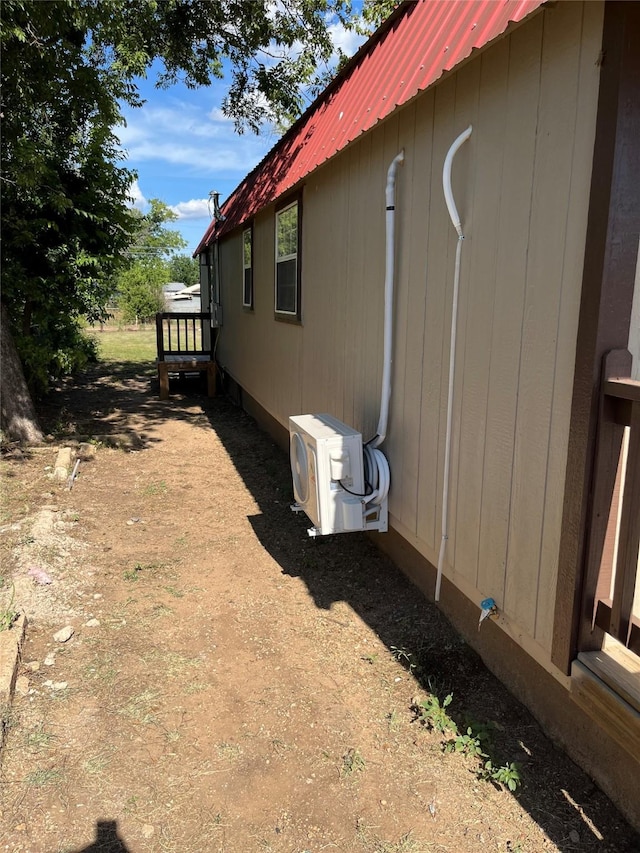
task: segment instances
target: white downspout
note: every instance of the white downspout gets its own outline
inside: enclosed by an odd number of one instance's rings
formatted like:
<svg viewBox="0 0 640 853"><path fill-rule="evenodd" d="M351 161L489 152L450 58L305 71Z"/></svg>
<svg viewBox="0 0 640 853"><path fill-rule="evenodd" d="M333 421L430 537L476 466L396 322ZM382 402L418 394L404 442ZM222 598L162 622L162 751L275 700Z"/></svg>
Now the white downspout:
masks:
<svg viewBox="0 0 640 853"><path fill-rule="evenodd" d="M458 136L447 153L443 168L443 188L449 215L458 235L455 264L450 343L448 394L442 503L442 535L438 561L435 594L435 601L439 601L444 562L448 537L448 496L449 490L452 420L458 305L462 241L464 240L460 218L454 201L451 184L451 174L453 159L458 150L471 134L473 126L470 126Z"/></svg>
<svg viewBox="0 0 640 853"><path fill-rule="evenodd" d="M391 390L393 314L394 279L395 261L395 187L397 168L404 160L404 148L392 161L387 172L386 195L386 243L385 266L385 297L383 363L383 370L380 413L376 436L368 444L373 448L377 448L382 444L386 436Z"/></svg>

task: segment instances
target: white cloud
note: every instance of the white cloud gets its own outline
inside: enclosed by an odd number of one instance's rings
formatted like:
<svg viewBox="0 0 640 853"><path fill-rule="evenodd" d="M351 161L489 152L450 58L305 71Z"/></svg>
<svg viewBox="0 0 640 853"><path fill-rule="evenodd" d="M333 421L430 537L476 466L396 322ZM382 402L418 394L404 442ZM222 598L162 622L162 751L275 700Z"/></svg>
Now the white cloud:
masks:
<svg viewBox="0 0 640 853"><path fill-rule="evenodd" d="M141 190L137 179L131 183L129 190L129 197L132 203L131 206L142 211L147 207L148 203Z"/></svg>
<svg viewBox="0 0 640 853"><path fill-rule="evenodd" d="M169 207L177 215L178 220L193 219L210 219L211 215L209 209L209 199L193 199L185 202L180 202Z"/></svg>
<svg viewBox="0 0 640 853"><path fill-rule="evenodd" d="M153 161L171 164L173 173L211 174L223 171L243 177L264 155L274 141L248 133L240 136L235 133L233 124L218 108L207 111L205 103L202 109L193 104L175 102L169 105L146 105L141 109L127 112L127 125L117 130L120 142L132 165Z"/></svg>
<svg viewBox="0 0 640 853"><path fill-rule="evenodd" d="M364 42L367 39L353 30L345 28L342 23L338 22L328 26L330 36L336 50L340 49L349 57L355 53Z"/></svg>

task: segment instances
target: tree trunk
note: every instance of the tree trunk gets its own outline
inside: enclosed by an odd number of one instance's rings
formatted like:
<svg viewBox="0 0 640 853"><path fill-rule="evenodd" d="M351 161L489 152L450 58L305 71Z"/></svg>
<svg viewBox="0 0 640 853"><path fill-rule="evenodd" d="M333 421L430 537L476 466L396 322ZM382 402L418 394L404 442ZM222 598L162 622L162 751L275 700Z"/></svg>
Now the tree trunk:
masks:
<svg viewBox="0 0 640 853"><path fill-rule="evenodd" d="M1 319L0 332L0 427L5 438L29 444L42 442L43 437L42 431L38 423L34 405L25 381L24 375L9 326L8 314L4 305L2 305L0 315Z"/></svg>

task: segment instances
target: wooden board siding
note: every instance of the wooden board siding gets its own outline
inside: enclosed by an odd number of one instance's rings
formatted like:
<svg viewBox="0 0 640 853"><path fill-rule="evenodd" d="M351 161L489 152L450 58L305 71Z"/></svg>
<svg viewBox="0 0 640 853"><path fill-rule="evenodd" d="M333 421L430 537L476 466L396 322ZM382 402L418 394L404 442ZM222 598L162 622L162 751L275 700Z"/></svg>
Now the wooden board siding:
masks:
<svg viewBox="0 0 640 853"><path fill-rule="evenodd" d="M397 270L394 356L389 434L384 447L391 466L390 522L408 533L414 546L434 564L439 549L452 293L456 237L442 193L442 165L453 139L471 123L474 131L454 161L453 186L464 229L455 386L449 542L445 574L478 598L493 595L505 618L541 649L550 652L576 337L598 89L603 3L560 2L548 8L480 54L308 178L304 188L302 326L291 326L273 321L273 211L266 211L254 221L255 309L252 315L230 306L224 290L225 327L220 340L220 362L284 426L290 414L327 411L371 437L377 425L381 381L384 272L384 190L388 165L402 147L406 158L397 175ZM240 264L240 250L230 239L221 254L234 250ZM240 273L234 300L241 307Z"/></svg>

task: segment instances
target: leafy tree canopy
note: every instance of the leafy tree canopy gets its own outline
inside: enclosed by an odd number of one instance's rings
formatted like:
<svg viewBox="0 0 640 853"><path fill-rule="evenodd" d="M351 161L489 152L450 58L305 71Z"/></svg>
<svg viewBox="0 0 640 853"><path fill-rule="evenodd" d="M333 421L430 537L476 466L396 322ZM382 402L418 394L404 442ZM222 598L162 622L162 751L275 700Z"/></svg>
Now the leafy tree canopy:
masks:
<svg viewBox="0 0 640 853"><path fill-rule="evenodd" d="M135 175L125 167L114 130L122 120L120 105L141 106L136 81L147 74L156 59L162 63L157 85L168 86L179 80L193 88L230 73L230 84L222 108L239 130L258 129L266 120L284 126L299 114L305 104L303 92L333 52L329 28L336 18L351 27L351 0L83 0L2 0L0 7L0 49L2 53L0 103L3 131L0 141L2 196L2 338L12 355L17 349L31 391L44 390L50 378L79 366L92 354L80 332L81 321L106 319L106 306L120 274L133 268L130 249L140 258L183 247L164 231L161 207L153 208L146 218L130 211L128 192ZM30 418L27 405L10 412L11 401L28 397L20 369L2 372L2 429L11 435L10 423ZM394 4L391 0L364 0L364 29L373 28Z"/></svg>
<svg viewBox="0 0 640 853"><path fill-rule="evenodd" d="M166 223L174 222L178 218L168 205L158 199L152 198L149 202L149 211L144 214L134 208L131 212L135 225L135 237L127 252L131 258L142 261L158 258L167 258L176 251L186 248L187 242L177 230L166 227Z"/></svg>
<svg viewBox="0 0 640 853"><path fill-rule="evenodd" d="M187 286L191 286L197 284L200 276L198 260L186 255L174 255L169 262L169 273L171 281L182 282Z"/></svg>
<svg viewBox="0 0 640 853"><path fill-rule="evenodd" d="M49 377L71 366L79 351L78 320L85 315L92 322L103 318L116 275L126 262L126 251L139 233L139 224L128 206L128 191L134 176L123 164L114 129L122 120L119 104L141 105L136 79L145 76L154 61L161 60L160 86L168 86L178 80L191 87L206 85L230 67L230 84L222 109L235 120L238 129L257 129L264 120L295 115L303 108L302 86L311 80L316 69L332 52L329 25L336 15L346 22L351 12L350 0L59 0L43 3L26 0L3 0L0 9L1 88L2 226L3 303L31 389L45 389Z"/></svg>

